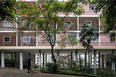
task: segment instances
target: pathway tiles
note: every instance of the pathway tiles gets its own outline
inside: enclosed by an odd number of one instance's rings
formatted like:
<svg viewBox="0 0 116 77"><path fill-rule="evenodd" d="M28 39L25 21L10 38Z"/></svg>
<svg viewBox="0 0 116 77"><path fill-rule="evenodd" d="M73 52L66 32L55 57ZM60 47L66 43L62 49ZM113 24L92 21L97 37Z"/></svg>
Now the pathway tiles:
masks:
<svg viewBox="0 0 116 77"><path fill-rule="evenodd" d="M9 68L11 69L7 68L1 69L0 67L0 77L81 77L83 76L78 76L66 75L54 74L50 74L42 73L38 71L34 71L33 73L27 73L27 70L22 70L22 71L18 69L13 69Z"/></svg>

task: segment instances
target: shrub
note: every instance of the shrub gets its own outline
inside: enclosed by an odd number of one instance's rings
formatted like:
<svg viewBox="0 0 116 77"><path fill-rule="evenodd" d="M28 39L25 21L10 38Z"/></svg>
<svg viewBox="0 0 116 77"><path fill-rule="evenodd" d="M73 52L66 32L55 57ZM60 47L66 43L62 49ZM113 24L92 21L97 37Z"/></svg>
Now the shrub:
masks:
<svg viewBox="0 0 116 77"><path fill-rule="evenodd" d="M93 77L97 77L97 76L93 74L83 73L81 72L77 73L76 71L70 70L60 70L59 73L62 74L74 75L81 76Z"/></svg>
<svg viewBox="0 0 116 77"><path fill-rule="evenodd" d="M59 73L64 74L76 75L78 73L76 71L70 70L60 70Z"/></svg>
<svg viewBox="0 0 116 77"><path fill-rule="evenodd" d="M36 64L35 63L34 68L38 68L40 67Z"/></svg>
<svg viewBox="0 0 116 77"><path fill-rule="evenodd" d="M109 69L97 69L97 73L98 77L112 77L113 75L113 71Z"/></svg>
<svg viewBox="0 0 116 77"><path fill-rule="evenodd" d="M43 68L42 66L41 71L42 72L48 72L47 68Z"/></svg>
<svg viewBox="0 0 116 77"><path fill-rule="evenodd" d="M85 73L79 72L78 75L81 76L93 77L97 77L97 75Z"/></svg>
<svg viewBox="0 0 116 77"><path fill-rule="evenodd" d="M47 70L50 72L55 73L57 72L59 68L58 67L59 65L55 63L47 63L46 66L47 66Z"/></svg>
<svg viewBox="0 0 116 77"><path fill-rule="evenodd" d="M83 66L81 69L82 72L89 73L90 69L88 66Z"/></svg>
<svg viewBox="0 0 116 77"><path fill-rule="evenodd" d="M80 66L75 65L75 70L76 72L80 72Z"/></svg>

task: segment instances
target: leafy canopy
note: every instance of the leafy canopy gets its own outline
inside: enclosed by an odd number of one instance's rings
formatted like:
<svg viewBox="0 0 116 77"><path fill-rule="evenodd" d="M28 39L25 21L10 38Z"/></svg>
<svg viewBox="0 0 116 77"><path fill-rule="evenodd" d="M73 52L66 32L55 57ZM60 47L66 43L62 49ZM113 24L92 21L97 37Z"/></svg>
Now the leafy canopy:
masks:
<svg viewBox="0 0 116 77"><path fill-rule="evenodd" d="M66 33L66 31L63 25L64 25L64 20L65 22L66 18L68 18L69 13L72 13L77 15L77 14L79 15L83 13L85 11L81 8L83 7L78 4L78 2L85 0L78 0L79 1L75 0L70 0L66 2L59 2L55 0L51 0L47 1L40 0L37 2L30 2L32 3L24 2L18 2L17 5L17 10L18 8L17 12L19 16L20 14L23 18L28 20L32 26L37 28L36 31L43 31L43 36L47 41L50 44L51 48L52 59L54 63L56 63L59 55L62 50L66 45L65 45L67 40ZM57 55L54 54L54 46L56 45L56 41L61 47L62 48L57 51ZM61 40L56 40L56 36L60 34ZM62 14L63 12L64 17L62 18L59 17L58 14ZM78 6L78 10L77 8Z"/></svg>
<svg viewBox="0 0 116 77"><path fill-rule="evenodd" d="M0 20L6 20L4 19L11 20L15 18L16 7L15 9L16 1L14 0L0 0Z"/></svg>
<svg viewBox="0 0 116 77"><path fill-rule="evenodd" d="M96 30L98 29L93 26L95 25L90 25L92 26L84 24L81 31L79 35L81 38L80 37L80 42L82 42L82 44L86 49L90 49L93 48L91 44L90 44L92 40L94 41L98 38L99 34L98 30Z"/></svg>
<svg viewBox="0 0 116 77"><path fill-rule="evenodd" d="M116 0L97 0L96 3L97 3L96 12L100 10L102 10L102 14L101 17L103 17L103 21L105 21L101 24L103 24L104 32L108 32L114 30L116 30Z"/></svg>

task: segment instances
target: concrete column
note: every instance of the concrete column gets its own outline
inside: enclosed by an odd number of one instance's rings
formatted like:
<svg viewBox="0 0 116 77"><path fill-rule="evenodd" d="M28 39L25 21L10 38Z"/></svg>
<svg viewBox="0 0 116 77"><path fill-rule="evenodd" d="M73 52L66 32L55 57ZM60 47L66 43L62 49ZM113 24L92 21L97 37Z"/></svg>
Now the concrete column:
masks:
<svg viewBox="0 0 116 77"><path fill-rule="evenodd" d="M81 58L81 54L79 54L79 61Z"/></svg>
<svg viewBox="0 0 116 77"><path fill-rule="evenodd" d="M102 67L105 68L106 66L106 54L102 54Z"/></svg>
<svg viewBox="0 0 116 77"><path fill-rule="evenodd" d="M112 68L114 75L115 73L115 61L112 60ZM112 50L112 56L114 54L114 50Z"/></svg>
<svg viewBox="0 0 116 77"><path fill-rule="evenodd" d="M99 46L101 46L101 42L100 35L100 23L101 25L100 21L101 21L99 16L99 38L98 36L99 40Z"/></svg>
<svg viewBox="0 0 116 77"><path fill-rule="evenodd" d="M20 53L20 70L23 70L23 54L21 50Z"/></svg>
<svg viewBox="0 0 116 77"><path fill-rule="evenodd" d="M41 50L39 50L39 70L41 70Z"/></svg>
<svg viewBox="0 0 116 77"><path fill-rule="evenodd" d="M97 63L96 58L97 60L96 54L96 50L94 50L94 74L96 74L96 61Z"/></svg>
<svg viewBox="0 0 116 77"><path fill-rule="evenodd" d="M16 55L15 59L16 65L15 64L16 68L19 68L19 58L20 60L19 55L20 57L19 53L16 53Z"/></svg>
<svg viewBox="0 0 116 77"><path fill-rule="evenodd" d="M43 69L44 67L44 51L43 53Z"/></svg>
<svg viewBox="0 0 116 77"><path fill-rule="evenodd" d="M44 54L44 68L46 68L47 58L47 54Z"/></svg>
<svg viewBox="0 0 116 77"><path fill-rule="evenodd" d="M16 23L16 46L18 46L18 35L17 31L19 30L17 30L18 26L18 23ZM16 17L16 22L18 19L18 17Z"/></svg>
<svg viewBox="0 0 116 77"><path fill-rule="evenodd" d="M73 53L71 51L71 63L72 61L72 55Z"/></svg>
<svg viewBox="0 0 116 77"><path fill-rule="evenodd" d="M115 71L115 61L112 61L112 70Z"/></svg>
<svg viewBox="0 0 116 77"><path fill-rule="evenodd" d="M79 17L77 14L77 31L79 31ZM78 33L77 40L79 40L79 32ZM79 43L77 43L77 46L79 46Z"/></svg>
<svg viewBox="0 0 116 77"><path fill-rule="evenodd" d="M5 66L4 54L3 50L1 53L1 67L4 68Z"/></svg>
<svg viewBox="0 0 116 77"><path fill-rule="evenodd" d="M75 50L75 61L77 65L78 63L78 50Z"/></svg>
<svg viewBox="0 0 116 77"><path fill-rule="evenodd" d="M85 66L87 66L87 53L85 51Z"/></svg>
<svg viewBox="0 0 116 77"><path fill-rule="evenodd" d="M106 54L104 54L104 66L106 69Z"/></svg>
<svg viewBox="0 0 116 77"><path fill-rule="evenodd" d="M32 67L35 63L34 62L35 57L34 59L34 54L30 54L31 56L31 65Z"/></svg>
<svg viewBox="0 0 116 77"><path fill-rule="evenodd" d="M89 53L90 60L89 65L90 63L90 67L92 67L92 53L93 51Z"/></svg>
<svg viewBox="0 0 116 77"><path fill-rule="evenodd" d="M15 69L16 67L16 61L17 63L16 56L16 52L15 55Z"/></svg>
<svg viewBox="0 0 116 77"><path fill-rule="evenodd" d="M90 65L92 68L92 54L91 52L90 59Z"/></svg>
<svg viewBox="0 0 116 77"><path fill-rule="evenodd" d="M38 33L36 31L36 46L40 46L38 44L39 39L38 38Z"/></svg>
<svg viewBox="0 0 116 77"><path fill-rule="evenodd" d="M101 53L99 52L98 56L99 60L98 58L99 63L98 61L99 67L100 69L101 67L101 60L100 56L101 58Z"/></svg>
<svg viewBox="0 0 116 77"><path fill-rule="evenodd" d="M102 68L104 68L104 55L102 53Z"/></svg>

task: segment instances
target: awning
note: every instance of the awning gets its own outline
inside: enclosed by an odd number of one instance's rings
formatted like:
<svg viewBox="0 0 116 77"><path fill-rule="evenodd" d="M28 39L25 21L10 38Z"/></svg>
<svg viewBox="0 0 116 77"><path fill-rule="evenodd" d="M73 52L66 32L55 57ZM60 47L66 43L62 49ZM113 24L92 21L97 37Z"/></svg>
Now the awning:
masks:
<svg viewBox="0 0 116 77"><path fill-rule="evenodd" d="M49 46L0 46L0 50L10 50L8 49L13 50L14 48L14 50L18 49L16 50L27 50L25 49L30 50L28 49L35 50L41 50L39 49L43 50L50 49L52 48ZM94 49L116 49L116 46L94 46ZM86 49L84 47L80 46L72 46L74 47L70 46L67 46L63 49ZM61 49L61 47L54 47L54 49Z"/></svg>

